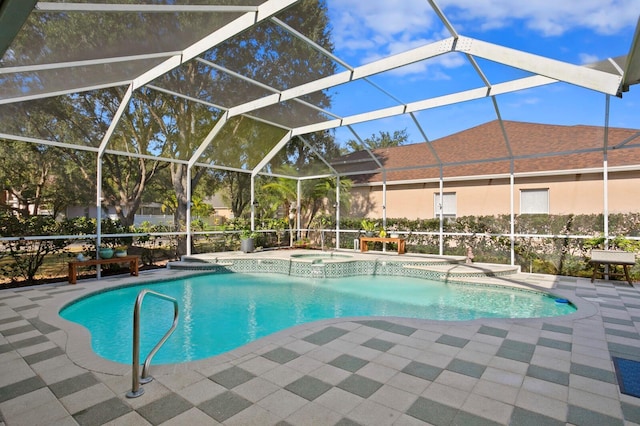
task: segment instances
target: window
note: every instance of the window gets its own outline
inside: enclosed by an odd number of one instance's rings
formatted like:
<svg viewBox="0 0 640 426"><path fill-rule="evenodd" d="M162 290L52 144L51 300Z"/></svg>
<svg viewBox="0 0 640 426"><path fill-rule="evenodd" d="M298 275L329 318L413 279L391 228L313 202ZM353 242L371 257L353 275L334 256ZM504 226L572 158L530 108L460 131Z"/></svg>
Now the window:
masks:
<svg viewBox="0 0 640 426"><path fill-rule="evenodd" d="M520 214L549 214L549 189L527 189L520 191Z"/></svg>
<svg viewBox="0 0 640 426"><path fill-rule="evenodd" d="M442 193L442 213L444 218L451 219L456 219L457 209L456 192L451 192L449 193ZM434 193L434 217L440 217L440 193Z"/></svg>

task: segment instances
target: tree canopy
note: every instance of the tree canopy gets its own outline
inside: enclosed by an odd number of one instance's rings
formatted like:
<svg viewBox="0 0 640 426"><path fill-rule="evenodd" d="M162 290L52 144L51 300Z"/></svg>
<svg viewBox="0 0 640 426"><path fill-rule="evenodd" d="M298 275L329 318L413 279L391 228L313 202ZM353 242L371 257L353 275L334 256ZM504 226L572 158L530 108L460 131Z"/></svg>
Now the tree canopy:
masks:
<svg viewBox="0 0 640 426"><path fill-rule="evenodd" d="M197 160L197 164L188 174L186 160L191 158L223 115L226 107L270 94L266 87L281 91L335 73L336 65L329 57L315 50L285 28L267 20L205 52L133 93L106 146L107 150L98 159L95 153L125 96L125 87L109 88L12 105L16 126L10 133L37 137L48 141L69 142L85 145L87 150L72 150L46 145L21 146L14 157L22 158L20 173L28 188L22 188L12 182L11 165L5 162L0 175L3 185L25 205L42 205L45 199L61 211L72 205L89 203L95 199L95 185L98 162L103 166L102 181L103 207L113 207L124 224L131 224L143 200L160 202L175 196L174 226L177 231L185 226L189 184L203 197L221 191L226 194L236 217L244 212L250 201L250 172L289 130L272 123L315 122L324 119L321 112L294 102L284 102L264 111L254 111L254 115L234 117L226 123ZM66 52L65 60L76 60L71 44L90 51L107 50L118 56L117 47L128 43L142 54L150 49L170 50L169 45L154 47L153 42L173 43L160 33L169 26L183 42L193 41L222 23L206 14L180 14L176 17L148 14L131 15L103 14L80 18L80 14L42 14L41 22L27 21L33 31L45 24L47 34L59 34L55 40L42 40L40 45L23 46L29 55L45 55L47 50ZM314 41L328 51L333 50L325 0L306 0L296 4L279 17L288 26L313 37ZM292 139L263 171L279 173L288 165L295 171L314 162L315 153L338 152L331 132L305 136L308 145L297 139ZM331 98L325 91L307 95L305 102L324 109L331 105ZM28 79L12 82L22 87L45 85L45 80ZM68 40L68 34L89 33L87 40ZM27 162L31 150L39 151L38 161ZM2 150L10 150L12 145L2 144ZM285 45L290 57L282 56ZM223 167L210 169L202 164ZM131 155L117 155L116 150ZM54 168L48 160L58 162Z"/></svg>
<svg viewBox="0 0 640 426"><path fill-rule="evenodd" d="M366 149L372 149L393 147L400 146L406 143L408 139L407 129L400 130L395 130L392 135L387 131L379 131L379 135L373 134L361 142L354 139L347 140L346 147L342 152L346 154L347 152L358 151Z"/></svg>

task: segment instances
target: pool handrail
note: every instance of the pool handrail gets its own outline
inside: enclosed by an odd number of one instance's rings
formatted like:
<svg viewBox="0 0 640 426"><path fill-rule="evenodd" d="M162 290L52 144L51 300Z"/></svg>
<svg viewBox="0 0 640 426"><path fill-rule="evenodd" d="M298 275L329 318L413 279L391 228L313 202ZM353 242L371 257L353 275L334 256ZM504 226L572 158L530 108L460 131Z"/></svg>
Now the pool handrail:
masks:
<svg viewBox="0 0 640 426"><path fill-rule="evenodd" d="M177 326L179 314L179 310L177 300L171 297L148 289L143 289L138 295L134 306L133 325L133 344L132 377L132 390L126 393L126 398L135 398L141 396L145 392L139 385L148 383L154 379L148 374L150 364L153 357L160 348L175 330ZM174 306L174 317L172 325L162 338L149 353L146 358L143 365L142 374L139 376L140 344L140 311L143 299L148 294L172 302Z"/></svg>

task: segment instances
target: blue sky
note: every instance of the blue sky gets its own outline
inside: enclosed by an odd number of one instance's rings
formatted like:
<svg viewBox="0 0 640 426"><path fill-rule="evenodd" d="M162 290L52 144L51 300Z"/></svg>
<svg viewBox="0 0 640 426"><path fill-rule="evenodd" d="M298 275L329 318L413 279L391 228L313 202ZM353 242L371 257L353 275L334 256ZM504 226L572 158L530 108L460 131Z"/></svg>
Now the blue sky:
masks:
<svg viewBox="0 0 640 426"><path fill-rule="evenodd" d="M640 0L440 0L436 0L457 32L461 35L576 64L583 64L627 54L640 13ZM327 0L336 55L352 66L357 66L451 36L425 0ZM503 119L567 125L579 124L604 125L605 95L561 83L498 97L498 104ZM371 80L404 103L482 86L482 81L462 54L446 54L433 59L375 76ZM490 99L472 102L420 112L418 119L428 139L432 140L497 118ZM351 115L395 104L391 99L362 81L332 89L334 104L332 110L341 115ZM622 99L611 97L611 126L640 128L640 84L623 95ZM411 142L425 141L409 117L396 117L354 126L362 138L382 130L391 131L407 128ZM527 73L479 59L479 64L492 84L527 76ZM336 134L340 142L352 137L351 132L340 130Z"/></svg>

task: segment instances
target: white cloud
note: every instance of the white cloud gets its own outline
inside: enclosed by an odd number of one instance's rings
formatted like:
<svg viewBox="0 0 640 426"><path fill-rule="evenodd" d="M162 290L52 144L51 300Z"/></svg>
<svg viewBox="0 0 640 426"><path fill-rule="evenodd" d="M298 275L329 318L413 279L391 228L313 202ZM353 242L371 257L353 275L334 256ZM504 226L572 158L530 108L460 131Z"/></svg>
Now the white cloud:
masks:
<svg viewBox="0 0 640 426"><path fill-rule="evenodd" d="M612 34L630 26L634 26L640 13L640 2L636 0L582 0L578 1L562 0L529 0L525 1L503 0L442 0L437 2L445 11L456 10L455 17L463 20L482 20L484 28L499 28L511 25L516 20L524 21L526 26L546 36L555 36L577 28L589 29L602 34Z"/></svg>
<svg viewBox="0 0 640 426"><path fill-rule="evenodd" d="M579 55L579 56L581 64L589 64L595 62L597 62L600 58L596 55L595 55L583 53Z"/></svg>
<svg viewBox="0 0 640 426"><path fill-rule="evenodd" d="M375 47L375 51L367 51L361 52L366 57L385 56L389 54L398 52L397 46L391 46L401 41L405 45L404 50L420 41L424 43L425 39L434 38L427 35L432 31L434 16L427 2L423 0L403 0L398 2L375 0L370 1L354 0L328 0L334 39L338 47L358 45L354 40L365 39L370 41Z"/></svg>
<svg viewBox="0 0 640 426"><path fill-rule="evenodd" d="M480 28L484 30L520 25L544 36L559 36L574 29L586 29L602 34L612 34L635 24L640 13L640 0L583 0L577 1L557 0L436 0L458 32L465 35L465 28ZM337 49L357 66L388 55L401 52L449 36L426 0L328 0L334 39ZM447 62L447 56L439 64L449 68L460 66L464 61ZM425 72L426 65L417 65L410 68L418 72Z"/></svg>

